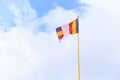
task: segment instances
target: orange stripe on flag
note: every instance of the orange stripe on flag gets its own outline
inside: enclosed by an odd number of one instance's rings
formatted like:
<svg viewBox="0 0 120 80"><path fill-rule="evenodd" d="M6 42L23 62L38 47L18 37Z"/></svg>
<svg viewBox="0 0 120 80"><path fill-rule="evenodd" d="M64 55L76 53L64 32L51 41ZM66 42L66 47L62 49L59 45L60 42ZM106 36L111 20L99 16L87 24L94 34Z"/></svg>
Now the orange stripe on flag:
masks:
<svg viewBox="0 0 120 80"><path fill-rule="evenodd" d="M78 31L78 19L75 20L70 23L69 24L69 30L70 34L74 34L78 33L79 29Z"/></svg>
<svg viewBox="0 0 120 80"><path fill-rule="evenodd" d="M76 20L74 20L72 24L72 34L75 34L76 32Z"/></svg>

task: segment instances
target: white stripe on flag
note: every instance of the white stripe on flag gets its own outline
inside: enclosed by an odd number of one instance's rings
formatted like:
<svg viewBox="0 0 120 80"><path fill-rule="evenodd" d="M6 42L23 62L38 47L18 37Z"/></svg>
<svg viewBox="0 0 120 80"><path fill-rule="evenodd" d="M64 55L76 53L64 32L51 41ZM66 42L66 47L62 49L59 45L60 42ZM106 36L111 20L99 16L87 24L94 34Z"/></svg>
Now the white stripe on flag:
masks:
<svg viewBox="0 0 120 80"><path fill-rule="evenodd" d="M64 25L62 26L61 27L65 38L66 37L69 35L69 25Z"/></svg>

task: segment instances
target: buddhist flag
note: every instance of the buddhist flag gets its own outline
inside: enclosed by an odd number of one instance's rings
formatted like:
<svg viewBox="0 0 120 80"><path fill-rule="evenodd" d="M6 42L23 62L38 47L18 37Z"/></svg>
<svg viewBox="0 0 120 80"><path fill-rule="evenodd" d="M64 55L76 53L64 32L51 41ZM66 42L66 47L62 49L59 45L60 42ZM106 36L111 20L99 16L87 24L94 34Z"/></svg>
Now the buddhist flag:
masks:
<svg viewBox="0 0 120 80"><path fill-rule="evenodd" d="M71 34L71 35L75 34L79 32L79 27L77 26L79 26L78 22L78 18L69 23L65 25L63 25L59 27L56 28L56 32L59 40L64 39L62 38L66 37Z"/></svg>

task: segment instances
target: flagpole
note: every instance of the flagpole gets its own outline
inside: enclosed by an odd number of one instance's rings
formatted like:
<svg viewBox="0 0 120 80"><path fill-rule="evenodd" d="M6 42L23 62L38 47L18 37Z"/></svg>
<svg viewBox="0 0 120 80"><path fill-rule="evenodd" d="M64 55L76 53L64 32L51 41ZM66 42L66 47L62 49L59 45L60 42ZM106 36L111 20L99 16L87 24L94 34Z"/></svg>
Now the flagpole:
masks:
<svg viewBox="0 0 120 80"><path fill-rule="evenodd" d="M80 80L80 42L79 42L80 41L80 35L79 35L79 31L77 36L77 39L78 39L78 80ZM79 19L79 16L78 16L78 19ZM78 29L80 29L78 28ZM79 27L79 26L78 27Z"/></svg>

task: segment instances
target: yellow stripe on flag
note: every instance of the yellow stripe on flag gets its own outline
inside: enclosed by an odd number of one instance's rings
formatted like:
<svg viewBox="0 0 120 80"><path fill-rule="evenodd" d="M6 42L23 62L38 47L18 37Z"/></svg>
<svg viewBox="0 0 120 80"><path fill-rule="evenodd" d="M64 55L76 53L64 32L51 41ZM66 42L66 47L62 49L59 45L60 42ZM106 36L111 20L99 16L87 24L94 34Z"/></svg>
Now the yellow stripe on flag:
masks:
<svg viewBox="0 0 120 80"><path fill-rule="evenodd" d="M72 34L76 34L76 20L74 20L72 26Z"/></svg>
<svg viewBox="0 0 120 80"><path fill-rule="evenodd" d="M63 35L62 31L58 31L57 34L58 36Z"/></svg>

